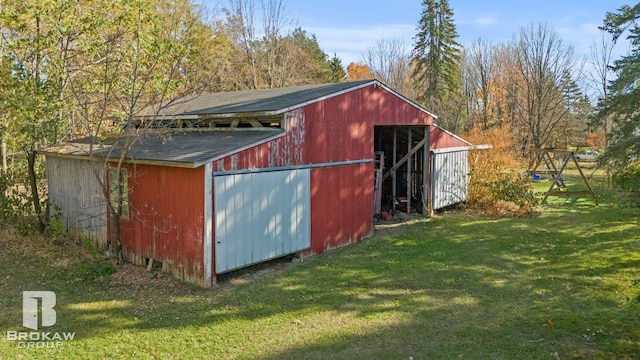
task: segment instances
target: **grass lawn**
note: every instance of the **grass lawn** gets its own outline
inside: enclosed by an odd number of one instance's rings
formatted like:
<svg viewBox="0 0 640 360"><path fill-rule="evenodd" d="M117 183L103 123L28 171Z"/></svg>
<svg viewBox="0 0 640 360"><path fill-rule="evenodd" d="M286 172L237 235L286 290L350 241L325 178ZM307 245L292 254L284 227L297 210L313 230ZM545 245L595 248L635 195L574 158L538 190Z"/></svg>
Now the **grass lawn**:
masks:
<svg viewBox="0 0 640 360"><path fill-rule="evenodd" d="M541 215L526 219L494 218L460 212L443 214L432 218L380 231L371 239L293 264L283 264L225 278L219 288L203 290L133 266L123 266L113 275L91 280L91 268L73 265L75 253L72 246L41 245L42 240L27 241L5 229L0 238L0 320L0 358L163 359L500 359L640 359L640 206L594 183L600 206L596 207L588 197L549 198ZM16 341L5 341L7 331L22 329L22 294L23 290L48 290L57 292L57 324L46 331L76 332L76 338L55 349L20 349ZM536 184L538 191L546 191L550 182Z"/></svg>

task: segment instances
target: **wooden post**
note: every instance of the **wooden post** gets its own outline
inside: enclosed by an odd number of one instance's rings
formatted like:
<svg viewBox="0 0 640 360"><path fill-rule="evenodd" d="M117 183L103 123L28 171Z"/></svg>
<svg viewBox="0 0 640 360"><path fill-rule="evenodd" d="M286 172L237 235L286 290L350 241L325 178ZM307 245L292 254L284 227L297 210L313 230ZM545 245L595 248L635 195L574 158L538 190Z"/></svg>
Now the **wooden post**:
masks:
<svg viewBox="0 0 640 360"><path fill-rule="evenodd" d="M395 210L397 197L397 180L395 170L393 170L391 174L392 178L392 209ZM392 169L395 169L396 165L397 157L397 127L393 127L393 150Z"/></svg>
<svg viewBox="0 0 640 360"><path fill-rule="evenodd" d="M591 197L594 202L597 207L598 203L594 193L587 180L573 152L571 152L570 156L573 160L585 184Z"/></svg>
<svg viewBox="0 0 640 360"><path fill-rule="evenodd" d="M549 196L581 195L585 194L590 196L594 202L597 207L598 203L594 193L582 171L580 166L572 151L562 151L563 155L563 163L559 171L555 177L548 191L546 192L542 202L544 204ZM564 192L560 184L564 184L561 178L561 176L564 170L571 159L573 160L588 190L589 191L568 191L565 186ZM559 187L560 191L552 191L556 185Z"/></svg>
<svg viewBox="0 0 640 360"><path fill-rule="evenodd" d="M407 149L409 157L407 163L407 174L406 178L407 182L407 200L406 204L407 208L407 214L411 213L410 208L411 210L411 198L412 194L411 190L412 174L412 157L411 153L412 147L412 130L410 126L408 129L408 142Z"/></svg>
<svg viewBox="0 0 640 360"><path fill-rule="evenodd" d="M430 182L431 174L431 167L430 144L430 130L429 126L424 126L424 136L427 140L423 147L423 181L422 185L423 193L423 215L430 217L432 216L431 191L431 180Z"/></svg>

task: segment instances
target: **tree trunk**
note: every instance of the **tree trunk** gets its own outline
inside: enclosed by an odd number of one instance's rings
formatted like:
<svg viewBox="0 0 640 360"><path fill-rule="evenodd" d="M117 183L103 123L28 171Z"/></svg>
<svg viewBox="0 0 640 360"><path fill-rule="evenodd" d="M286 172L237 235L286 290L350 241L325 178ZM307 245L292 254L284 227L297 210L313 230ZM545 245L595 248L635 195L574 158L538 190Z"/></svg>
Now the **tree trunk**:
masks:
<svg viewBox="0 0 640 360"><path fill-rule="evenodd" d="M2 167L3 171L5 171L5 173L8 169L7 158L7 150L6 135L3 134L2 139L1 147Z"/></svg>
<svg viewBox="0 0 640 360"><path fill-rule="evenodd" d="M28 171L31 194L32 203L36 217L38 231L42 234L45 230L46 224L45 219L40 202L40 200L37 183L37 178L35 168L36 152L34 146L32 146L31 150L27 150Z"/></svg>

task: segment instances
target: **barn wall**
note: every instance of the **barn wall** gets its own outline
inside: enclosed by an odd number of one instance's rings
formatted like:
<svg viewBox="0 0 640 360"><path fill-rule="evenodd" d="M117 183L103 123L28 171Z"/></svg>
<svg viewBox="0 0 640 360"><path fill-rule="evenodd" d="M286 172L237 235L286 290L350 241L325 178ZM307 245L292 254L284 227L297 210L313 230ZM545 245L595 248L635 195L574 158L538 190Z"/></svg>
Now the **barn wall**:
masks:
<svg viewBox="0 0 640 360"><path fill-rule="evenodd" d="M431 124L433 120L431 116L384 89L377 89L372 85L291 111L285 114L285 121L287 125L287 134L281 138L243 151L220 160L213 163L213 171L222 171L285 166L367 159L374 159L373 148L373 128L378 125L424 125Z"/></svg>
<svg viewBox="0 0 640 360"><path fill-rule="evenodd" d="M436 126L432 126L430 130L430 150L456 147L466 147L470 144Z"/></svg>
<svg viewBox="0 0 640 360"><path fill-rule="evenodd" d="M48 184L49 199L51 206L51 214L58 217L67 231L73 234L89 237L98 248L105 249L107 245L107 204L105 200L103 190L94 174L98 174L100 178L104 180L104 173L98 164L85 160L70 158L47 156L46 165Z"/></svg>
<svg viewBox="0 0 640 360"><path fill-rule="evenodd" d="M205 286L210 286L211 280L204 269L205 229L205 167L193 169L127 164L129 187L130 217L122 222L123 248L133 262L142 265L146 265L147 257L162 262L163 271L168 272L179 278Z"/></svg>
<svg viewBox="0 0 640 360"><path fill-rule="evenodd" d="M371 233L373 226L372 220L373 210L373 163L366 163L362 164L313 169L311 173L311 249L303 253L304 256L322 253L327 250L358 241Z"/></svg>
<svg viewBox="0 0 640 360"><path fill-rule="evenodd" d="M311 248L302 255L318 254L333 248L359 240L372 231L373 193L374 126L395 125L431 125L433 117L387 90L368 86L290 111L284 115L287 134L279 139L248 149L214 162L212 167L215 172L249 169L292 166L311 164L326 164L330 167L311 169ZM330 166L334 163L354 160L370 160L371 162L356 165Z"/></svg>

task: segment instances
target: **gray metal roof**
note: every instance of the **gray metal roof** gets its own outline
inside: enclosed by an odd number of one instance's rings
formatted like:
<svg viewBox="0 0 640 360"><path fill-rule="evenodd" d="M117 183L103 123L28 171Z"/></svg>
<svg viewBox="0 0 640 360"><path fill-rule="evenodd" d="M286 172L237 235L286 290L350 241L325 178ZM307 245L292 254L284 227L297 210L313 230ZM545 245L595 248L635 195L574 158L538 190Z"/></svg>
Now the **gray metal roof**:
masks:
<svg viewBox="0 0 640 360"><path fill-rule="evenodd" d="M131 162L153 164L169 166L195 168L241 150L270 140L284 134L284 130L279 129L259 130L244 130L211 131L161 132L148 133L137 138L126 153L126 161ZM74 142L56 145L40 150L41 153L52 156L81 157L86 158L89 154L89 139L82 139ZM117 139L111 139L107 143L93 144L92 157L100 159L109 158L114 160L118 159L127 143L131 141L132 137L124 137Z"/></svg>
<svg viewBox="0 0 640 360"><path fill-rule="evenodd" d="M282 113L292 108L322 99L332 95L337 94L352 88L356 88L376 83L375 79L359 81L316 85L299 86L284 88L230 92L202 94L178 100L162 109L157 115L164 116L207 115L225 115L254 113L265 114L263 113L276 114ZM141 116L152 116L156 115L150 108L142 112Z"/></svg>

